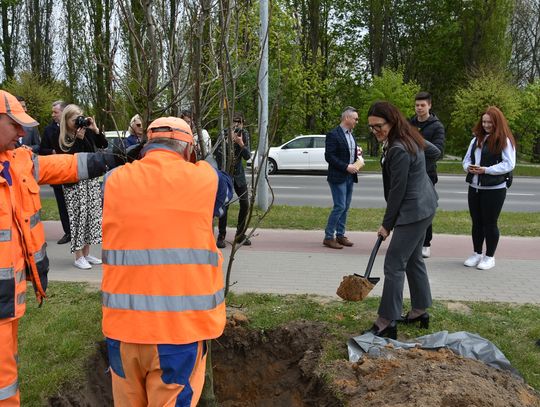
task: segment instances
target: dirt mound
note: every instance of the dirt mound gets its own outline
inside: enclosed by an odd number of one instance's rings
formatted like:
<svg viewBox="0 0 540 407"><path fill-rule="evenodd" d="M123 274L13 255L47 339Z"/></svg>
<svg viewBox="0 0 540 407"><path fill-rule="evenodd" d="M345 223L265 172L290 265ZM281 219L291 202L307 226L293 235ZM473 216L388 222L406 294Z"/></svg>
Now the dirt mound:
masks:
<svg viewBox="0 0 540 407"><path fill-rule="evenodd" d="M214 367L215 393L221 407L265 407L338 406L342 405L325 386L322 380L316 373L323 339L328 336L323 325L307 321L297 321L266 332L252 330L246 327L229 323L223 336L212 344L212 355Z"/></svg>
<svg viewBox="0 0 540 407"><path fill-rule="evenodd" d="M540 407L540 396L531 388L509 373L492 368L480 362L455 355L452 351L445 349L436 351L416 349L408 350L398 350L386 348L384 358L372 358L367 356L357 363L353 364L345 361L335 362L330 369L333 385L343 393L348 401L347 405L354 407L396 406L403 407L437 406L446 407Z"/></svg>

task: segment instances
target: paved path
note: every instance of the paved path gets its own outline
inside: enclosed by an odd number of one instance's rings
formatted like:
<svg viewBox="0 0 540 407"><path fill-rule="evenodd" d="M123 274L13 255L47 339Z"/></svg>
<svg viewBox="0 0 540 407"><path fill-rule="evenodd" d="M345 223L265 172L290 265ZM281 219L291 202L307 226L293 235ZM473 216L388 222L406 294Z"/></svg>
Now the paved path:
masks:
<svg viewBox="0 0 540 407"><path fill-rule="evenodd" d="M233 292L249 292L311 294L335 296L335 291L343 275L355 272L363 273L376 237L374 232L348 232L349 239L355 243L354 247L334 250L322 246L323 231L305 231L260 229L252 238L253 246L243 247L237 252L231 279L234 283ZM433 298L451 300L492 301L540 304L540 238L501 237L496 255L496 268L484 271L464 267L462 263L472 252L470 236L435 235L432 244L432 257L426 260ZM62 236L60 223L56 221L44 222L48 244L48 252L51 264L50 280L71 281L85 281L99 284L101 280L101 266L95 266L91 271L81 271L72 266L73 258L69 251L69 245L57 245L56 241ZM388 242L383 242L372 272L373 276L382 276L382 264ZM382 281L373 289L373 295L381 295ZM229 244L223 251L226 267L230 252ZM100 248L94 248L92 254L100 254ZM408 298L408 287L403 294Z"/></svg>

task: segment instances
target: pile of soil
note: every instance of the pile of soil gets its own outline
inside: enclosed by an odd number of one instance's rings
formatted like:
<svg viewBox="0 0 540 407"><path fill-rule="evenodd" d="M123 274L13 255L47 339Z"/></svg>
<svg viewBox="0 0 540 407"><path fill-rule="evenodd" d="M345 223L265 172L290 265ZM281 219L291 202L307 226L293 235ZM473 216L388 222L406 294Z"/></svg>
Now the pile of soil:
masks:
<svg viewBox="0 0 540 407"><path fill-rule="evenodd" d="M397 406L404 407L429 406L454 407L540 407L540 395L521 380L507 372L498 370L477 361L458 356L448 349L430 350L415 349L409 350L398 350L387 347L384 351L385 358L374 358L366 356L356 364L343 361L336 362L331 365L332 386L344 394L348 406L354 407Z"/></svg>
<svg viewBox="0 0 540 407"><path fill-rule="evenodd" d="M392 406L399 407L540 407L540 395L509 372L500 371L473 360L462 358L445 349L434 351L416 349L404 351L386 347L379 358L365 356L359 363L351 363L345 360L326 362L321 361L322 348L330 336L324 324L306 321L295 321L266 332L248 328L245 319L231 318L228 323L224 335L212 343L215 391L220 407L331 407L335 406L368 407ZM74 406L95 407L113 406L105 343L101 343L87 366L87 382L67 384L56 396L50 398L48 405L58 407Z"/></svg>

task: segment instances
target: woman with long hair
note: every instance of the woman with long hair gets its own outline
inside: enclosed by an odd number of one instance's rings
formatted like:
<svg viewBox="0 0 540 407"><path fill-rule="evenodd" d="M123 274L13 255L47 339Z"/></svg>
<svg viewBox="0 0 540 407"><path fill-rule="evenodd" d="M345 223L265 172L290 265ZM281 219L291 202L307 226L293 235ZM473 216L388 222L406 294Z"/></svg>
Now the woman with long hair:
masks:
<svg viewBox="0 0 540 407"><path fill-rule="evenodd" d="M397 335L397 327L396 322L413 323L419 322L421 326L427 328L429 323L429 315L427 311L432 302L429 282L422 252L422 248L426 231L435 214L438 197L426 171L426 156L436 160L441 154L439 149L424 139L417 129L410 125L402 113L393 105L385 101L373 103L368 112L368 124L371 131L383 146L383 154L381 159L384 193L387 204L382 223L378 230L378 234L385 240L394 231L384 261L384 287L378 311L378 317L371 329L366 332L395 339ZM401 316L402 311L404 279L406 275L409 285L412 308L405 316Z"/></svg>
<svg viewBox="0 0 540 407"><path fill-rule="evenodd" d="M493 105L486 109L473 129L473 137L463 160L463 168L467 172L466 181L469 185L468 194L468 203L472 226L473 254L465 260L464 265L482 270L488 270L495 266L495 253L500 235L497 222L505 200L506 192L512 181L512 170L514 169L516 159L515 140L502 111ZM483 248L484 240L486 248L485 255L483 255Z"/></svg>
<svg viewBox="0 0 540 407"><path fill-rule="evenodd" d="M75 254L74 266L81 269L90 269L93 264L101 264L101 259L90 255L90 244L100 244L102 238L101 229L102 214L101 199L101 191L98 177L93 179L82 180L74 184L63 185L64 192L70 224L71 240L71 252ZM108 144L104 134L100 133L92 117L85 117L80 107L73 104L66 106L62 113L60 124L59 144L62 151L71 154L85 152L95 152L97 148L105 148Z"/></svg>

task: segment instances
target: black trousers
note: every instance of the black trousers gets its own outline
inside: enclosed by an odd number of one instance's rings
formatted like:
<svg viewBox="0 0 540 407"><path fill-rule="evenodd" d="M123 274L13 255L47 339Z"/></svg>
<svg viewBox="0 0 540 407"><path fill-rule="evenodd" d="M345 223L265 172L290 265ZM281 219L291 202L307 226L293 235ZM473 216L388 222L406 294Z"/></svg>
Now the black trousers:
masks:
<svg viewBox="0 0 540 407"><path fill-rule="evenodd" d="M66 206L62 185L50 185L53 189L55 196L59 212L61 222L64 234L70 235L70 227L69 218Z"/></svg>
<svg viewBox="0 0 540 407"><path fill-rule="evenodd" d="M249 208L249 202L248 189L247 185L239 185L234 181L234 189L236 194L239 198L240 209L238 215L236 236L243 235L245 232L246 224L246 220ZM226 207L224 215L221 217L219 219L218 225L219 237L224 238L226 234L227 221L228 213L228 207Z"/></svg>
<svg viewBox="0 0 540 407"><path fill-rule="evenodd" d="M472 237L474 252L479 253L483 253L483 243L486 242L486 256L493 257L497 247L500 235L497 222L505 200L507 189L504 188L485 190L469 187L468 194L468 200L469 210L472 222Z"/></svg>

